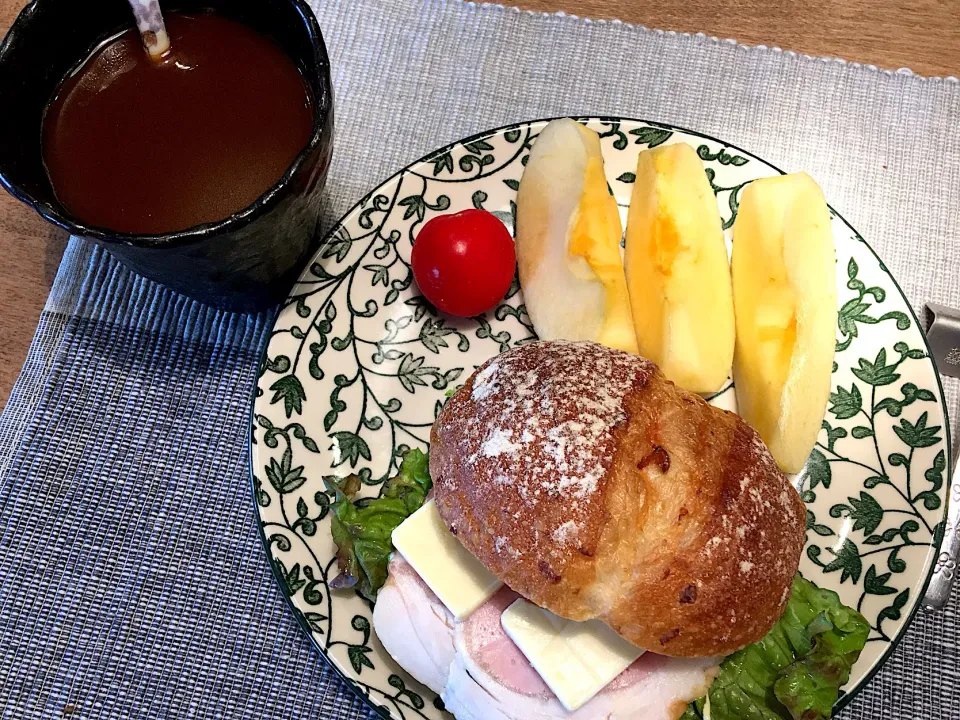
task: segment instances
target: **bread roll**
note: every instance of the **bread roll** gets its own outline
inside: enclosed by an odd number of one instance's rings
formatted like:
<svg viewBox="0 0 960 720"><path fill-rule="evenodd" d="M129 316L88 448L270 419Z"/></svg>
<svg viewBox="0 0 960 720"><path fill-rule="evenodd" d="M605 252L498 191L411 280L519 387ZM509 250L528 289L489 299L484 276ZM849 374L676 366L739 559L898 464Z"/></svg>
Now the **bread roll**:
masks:
<svg viewBox="0 0 960 720"><path fill-rule="evenodd" d="M475 556L517 593L561 616L575 620L600 619L632 643L656 653L673 656L706 657L726 655L763 637L783 612L805 540L805 506L755 432L735 414L712 407L699 397L674 386L651 361L590 342L532 342L487 361L446 404L432 428L430 462L437 508L450 529Z"/></svg>

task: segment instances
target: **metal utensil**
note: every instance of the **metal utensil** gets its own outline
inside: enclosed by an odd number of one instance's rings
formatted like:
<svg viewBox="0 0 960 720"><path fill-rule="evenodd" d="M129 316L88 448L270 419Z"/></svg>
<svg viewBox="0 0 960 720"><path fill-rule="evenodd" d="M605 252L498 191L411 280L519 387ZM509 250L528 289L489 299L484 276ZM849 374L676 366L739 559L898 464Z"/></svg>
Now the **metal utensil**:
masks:
<svg viewBox="0 0 960 720"><path fill-rule="evenodd" d="M145 48L152 58L159 59L170 50L170 42L158 0L128 0L133 12Z"/></svg>
<svg viewBox="0 0 960 720"><path fill-rule="evenodd" d="M948 514L940 553L937 559L933 574L924 597L923 606L928 610L942 610L949 600L952 587L956 577L958 557L960 553L960 467L957 467L952 477L948 501Z"/></svg>
<svg viewBox="0 0 960 720"><path fill-rule="evenodd" d="M960 553L960 466L955 466L947 496L947 518L940 552L922 604L928 610L940 610L947 604L957 572L958 557ZM927 339L938 370L942 376L960 377L960 312L941 305L926 304L924 316Z"/></svg>

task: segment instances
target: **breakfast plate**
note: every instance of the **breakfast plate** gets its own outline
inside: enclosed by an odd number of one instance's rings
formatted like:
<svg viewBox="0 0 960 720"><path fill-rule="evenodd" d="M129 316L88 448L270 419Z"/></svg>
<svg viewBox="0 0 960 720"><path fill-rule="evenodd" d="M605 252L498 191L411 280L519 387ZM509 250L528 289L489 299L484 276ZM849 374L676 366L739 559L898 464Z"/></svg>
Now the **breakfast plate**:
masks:
<svg viewBox="0 0 960 720"><path fill-rule="evenodd" d="M439 698L410 677L384 650L372 629L372 604L352 590L330 587L339 570L328 524L333 495L323 478L358 474L365 495L374 497L407 448L427 449L431 426L449 394L489 357L537 338L517 280L495 310L467 320L441 314L417 292L410 265L412 241L425 222L438 214L476 207L495 213L512 231L517 188L532 144L547 120L498 128L447 146L408 166L364 197L332 230L282 305L261 363L253 405L251 444L252 488L262 536L274 573L296 619L328 661L384 718L449 718ZM807 540L799 571L819 586L836 591L844 603L862 613L871 627L869 640L851 674L841 705L869 680L892 651L919 606L937 556L944 525L949 434L941 386L917 319L887 268L858 233L831 208L837 259L838 324L831 392L816 448L793 481L806 505ZM728 241L744 187L752 180L779 174L780 170L735 146L698 133L657 123L617 118L582 118L601 138L608 183L625 215L640 150L682 141L696 148L715 194ZM737 409L730 382L709 400L728 409Z"/></svg>

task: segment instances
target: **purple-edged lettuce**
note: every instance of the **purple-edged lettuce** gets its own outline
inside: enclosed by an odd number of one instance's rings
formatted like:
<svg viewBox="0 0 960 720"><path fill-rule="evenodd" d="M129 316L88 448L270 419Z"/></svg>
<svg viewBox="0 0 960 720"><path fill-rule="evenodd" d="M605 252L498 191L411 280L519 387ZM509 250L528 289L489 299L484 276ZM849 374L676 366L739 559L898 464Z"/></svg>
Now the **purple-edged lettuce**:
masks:
<svg viewBox="0 0 960 720"><path fill-rule="evenodd" d="M379 589L386 582L389 556L393 551L391 539L393 530L414 512L422 506L432 486L426 453L413 449L404 454L398 474L386 480L379 497L354 499L360 488L360 479L354 475L341 479L325 478L326 487L335 497L331 507L331 533L337 548L337 559L341 574L331 582L331 587L338 589L355 587L362 596L373 602Z"/></svg>

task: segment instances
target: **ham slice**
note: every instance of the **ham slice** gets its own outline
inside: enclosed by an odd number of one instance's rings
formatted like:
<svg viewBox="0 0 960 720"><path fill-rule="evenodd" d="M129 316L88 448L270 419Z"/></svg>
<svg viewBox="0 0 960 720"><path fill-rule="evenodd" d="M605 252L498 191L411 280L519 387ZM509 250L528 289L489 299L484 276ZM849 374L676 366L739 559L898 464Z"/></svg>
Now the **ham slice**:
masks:
<svg viewBox="0 0 960 720"><path fill-rule="evenodd" d="M506 586L462 623L455 623L452 616L407 563L398 555L390 562L388 583L380 590L374 614L374 627L381 642L394 659L418 680L442 696L447 709L459 720L675 720L683 713L688 702L704 694L718 667L718 659L670 658L647 652L585 705L572 714L564 708L502 628L500 618L504 610L519 596Z"/></svg>
<svg viewBox="0 0 960 720"><path fill-rule="evenodd" d="M373 616L374 628L378 638L390 655L414 678L438 694L442 694L455 655L454 640L454 617L414 570L398 553L390 562L387 581L378 593Z"/></svg>

